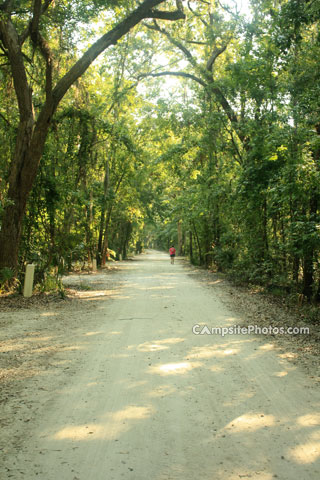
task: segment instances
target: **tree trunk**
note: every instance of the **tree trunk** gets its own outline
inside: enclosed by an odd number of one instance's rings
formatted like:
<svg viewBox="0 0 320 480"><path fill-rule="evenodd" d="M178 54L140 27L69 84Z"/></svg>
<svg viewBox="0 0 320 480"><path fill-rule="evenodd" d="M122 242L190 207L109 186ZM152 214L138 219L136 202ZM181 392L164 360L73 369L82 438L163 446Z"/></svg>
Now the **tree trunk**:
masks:
<svg viewBox="0 0 320 480"><path fill-rule="evenodd" d="M306 252L305 252L303 260L303 294L310 300L312 296L313 291L314 275L314 248L311 240L311 244ZM318 199L316 189L311 192L310 207L310 218L312 219L316 217L318 206Z"/></svg>
<svg viewBox="0 0 320 480"><path fill-rule="evenodd" d="M189 250L190 262L193 263L193 237L192 230L190 230L189 233Z"/></svg>
<svg viewBox="0 0 320 480"><path fill-rule="evenodd" d="M312 296L313 278L314 274L313 259L313 251L310 251L309 253L304 256L303 263L303 295L305 295L309 300Z"/></svg>
<svg viewBox="0 0 320 480"><path fill-rule="evenodd" d="M5 267L11 267L16 273L18 265L18 260L19 248L22 231L22 224L25 213L28 196L32 188L44 147L49 125L44 118L44 114L39 119L33 132L32 133L33 117L30 117L28 122L20 122L15 151L11 166L11 171L9 177L9 187L7 197L7 205L4 210L2 220L0 235L0 268Z"/></svg>
<svg viewBox="0 0 320 480"><path fill-rule="evenodd" d="M179 219L177 228L178 232L178 255L181 256L182 254L183 242L182 225L182 221L180 220Z"/></svg>
<svg viewBox="0 0 320 480"><path fill-rule="evenodd" d="M196 227L194 222L193 221L194 234L196 241L198 249L199 255L199 264L202 265L203 263L202 252L199 238Z"/></svg>

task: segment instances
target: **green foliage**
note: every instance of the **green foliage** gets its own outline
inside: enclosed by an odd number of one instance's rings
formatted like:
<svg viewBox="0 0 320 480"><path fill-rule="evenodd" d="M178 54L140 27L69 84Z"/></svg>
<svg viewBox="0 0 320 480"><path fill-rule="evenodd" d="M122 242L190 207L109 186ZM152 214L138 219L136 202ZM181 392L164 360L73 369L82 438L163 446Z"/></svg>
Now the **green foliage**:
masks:
<svg viewBox="0 0 320 480"><path fill-rule="evenodd" d="M6 289L11 284L15 277L13 270L9 268L5 267L0 270L0 289Z"/></svg>
<svg viewBox="0 0 320 480"><path fill-rule="evenodd" d="M65 288L60 277L56 274L56 273L52 272L51 273L47 273L42 281L36 285L36 291L43 293L58 293L61 298L65 298L66 297L66 293Z"/></svg>

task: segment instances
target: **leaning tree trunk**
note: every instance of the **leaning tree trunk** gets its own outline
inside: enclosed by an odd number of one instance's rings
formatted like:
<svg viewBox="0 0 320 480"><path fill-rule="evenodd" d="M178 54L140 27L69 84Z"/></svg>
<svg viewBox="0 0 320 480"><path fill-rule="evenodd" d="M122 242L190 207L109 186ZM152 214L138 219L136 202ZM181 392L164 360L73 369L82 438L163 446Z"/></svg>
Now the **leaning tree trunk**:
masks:
<svg viewBox="0 0 320 480"><path fill-rule="evenodd" d="M46 120L50 109L46 108L42 113L34 129L33 128L33 114L26 120L20 121L19 129L16 142L16 147L13 159L11 165L11 171L9 177L9 187L7 197L7 204L3 212L0 236L0 268L5 267L9 267L16 272L18 265L18 261L19 247L21 238L23 221L28 197L33 185L43 151L49 127L49 123Z"/></svg>

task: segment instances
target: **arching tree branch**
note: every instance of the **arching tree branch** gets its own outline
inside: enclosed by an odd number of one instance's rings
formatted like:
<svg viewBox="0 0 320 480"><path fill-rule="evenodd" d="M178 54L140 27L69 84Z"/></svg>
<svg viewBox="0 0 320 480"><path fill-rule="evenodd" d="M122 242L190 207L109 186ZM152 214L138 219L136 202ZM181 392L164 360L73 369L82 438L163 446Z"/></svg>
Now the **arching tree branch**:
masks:
<svg viewBox="0 0 320 480"><path fill-rule="evenodd" d="M202 79L192 74L186 73L188 72L179 71L173 72L175 71L164 71L162 72L154 73L140 74L138 78L140 79L150 77L172 76L175 76L187 78L192 80L198 83L207 89L208 85Z"/></svg>
<svg viewBox="0 0 320 480"><path fill-rule="evenodd" d="M143 19L152 18L160 18L163 20L174 20L186 18L185 16L180 10L175 12L156 11L152 8L164 2L164 0L145 0L143 3L122 21L111 30L95 42L84 54L58 83L53 91L54 103L58 104L66 92L75 81L78 78L83 74L97 57L110 46L113 45Z"/></svg>

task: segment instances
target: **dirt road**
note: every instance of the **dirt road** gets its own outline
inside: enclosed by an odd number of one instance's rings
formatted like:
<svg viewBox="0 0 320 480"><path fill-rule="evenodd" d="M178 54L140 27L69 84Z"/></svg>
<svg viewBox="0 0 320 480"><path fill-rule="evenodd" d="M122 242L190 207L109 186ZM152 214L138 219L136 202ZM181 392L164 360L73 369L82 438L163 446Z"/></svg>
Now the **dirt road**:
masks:
<svg viewBox="0 0 320 480"><path fill-rule="evenodd" d="M124 264L113 276L114 285L110 286L106 274L66 278L69 284L82 282L80 299L73 306L41 307L34 313L24 311L12 313L11 349L25 353L27 364L38 355L39 368L34 370L25 368L23 378L16 379L17 397L8 399L4 409L8 424L3 423L1 479L86 480L225 480L248 479L315 480L320 478L319 392L310 378L280 355L265 338L252 335L195 335L191 328L196 324L205 324L209 327L237 325L241 320L227 308L214 288L206 288L192 274L192 270L178 262L173 266L165 254L150 252Z"/></svg>

